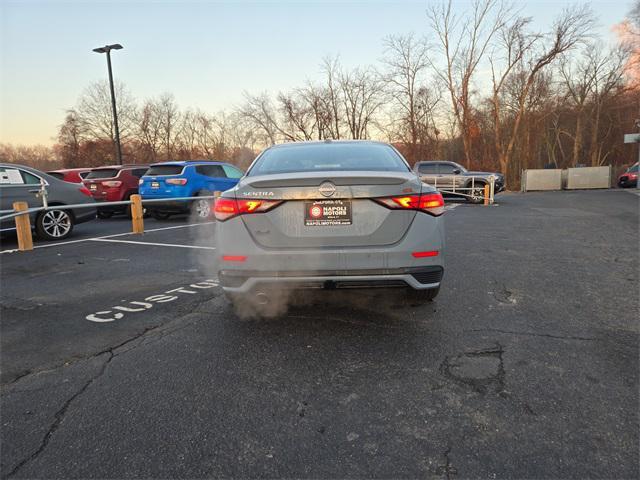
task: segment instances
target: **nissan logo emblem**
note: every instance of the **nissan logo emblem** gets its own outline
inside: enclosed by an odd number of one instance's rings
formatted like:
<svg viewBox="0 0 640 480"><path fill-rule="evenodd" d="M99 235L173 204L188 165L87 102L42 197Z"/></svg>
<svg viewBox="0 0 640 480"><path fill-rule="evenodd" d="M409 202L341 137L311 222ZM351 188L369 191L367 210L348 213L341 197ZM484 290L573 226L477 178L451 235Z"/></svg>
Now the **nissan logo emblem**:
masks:
<svg viewBox="0 0 640 480"><path fill-rule="evenodd" d="M327 182L322 183L319 188L320 193L324 196L326 197L330 197L331 196L335 193L336 189L335 185L332 183L327 181Z"/></svg>

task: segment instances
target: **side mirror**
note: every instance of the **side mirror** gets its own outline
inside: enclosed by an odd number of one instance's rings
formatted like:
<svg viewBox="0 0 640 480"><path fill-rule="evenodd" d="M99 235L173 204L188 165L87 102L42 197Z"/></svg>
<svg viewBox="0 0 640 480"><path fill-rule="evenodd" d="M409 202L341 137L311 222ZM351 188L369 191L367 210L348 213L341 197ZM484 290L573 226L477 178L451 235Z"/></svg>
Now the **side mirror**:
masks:
<svg viewBox="0 0 640 480"><path fill-rule="evenodd" d="M455 174L456 174L456 175L461 173L461 170L460 169L456 169L452 172Z"/></svg>

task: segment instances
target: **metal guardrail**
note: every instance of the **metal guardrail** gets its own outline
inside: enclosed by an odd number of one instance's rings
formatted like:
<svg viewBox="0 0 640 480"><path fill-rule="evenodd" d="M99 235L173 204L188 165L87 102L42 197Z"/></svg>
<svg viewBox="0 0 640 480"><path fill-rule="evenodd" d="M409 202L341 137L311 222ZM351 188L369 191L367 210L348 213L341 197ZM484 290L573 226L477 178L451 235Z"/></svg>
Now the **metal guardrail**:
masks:
<svg viewBox="0 0 640 480"><path fill-rule="evenodd" d="M189 197L184 197L149 199L142 199L139 194L131 195L130 199L125 201L105 202L95 201L90 203L57 205L49 206L45 183L41 182L41 189L35 196L42 199L43 205L39 207L29 208L27 202L15 202L13 210L0 211L0 221L15 219L16 229L18 240L18 250L23 251L33 250L33 244L30 220L30 214L46 211L61 210L73 210L90 208L95 209L105 207L131 205L132 233L140 234L144 233L144 225L143 218L144 214L143 205L148 204L200 200L214 200L222 193L217 191L213 195Z"/></svg>
<svg viewBox="0 0 640 480"><path fill-rule="evenodd" d="M4 210L0 211L0 214L9 213L0 217L0 221L9 219L28 214L41 212L41 211L64 210L71 210L87 208L98 208L106 206L120 206L133 204L133 201L129 200L128 201L98 202L66 205L59 205L36 207L25 210L17 211L15 209L9 210ZM141 199L141 204L156 203L164 203L176 201L207 200L209 199L214 200L217 196L199 196L195 197L186 197L155 199Z"/></svg>
<svg viewBox="0 0 640 480"><path fill-rule="evenodd" d="M439 192L449 194L466 197L474 199L478 198L482 198L485 205L490 205L494 203L495 189L495 176L491 175L489 178L489 184L486 183L486 177L477 177L481 179L482 187L482 195L472 193L477 189L475 182L476 176L471 176L471 187L456 187L455 180L450 188L446 188L450 186L448 185L439 188L437 184L437 176L432 184ZM463 193L465 192L471 192L469 193Z"/></svg>

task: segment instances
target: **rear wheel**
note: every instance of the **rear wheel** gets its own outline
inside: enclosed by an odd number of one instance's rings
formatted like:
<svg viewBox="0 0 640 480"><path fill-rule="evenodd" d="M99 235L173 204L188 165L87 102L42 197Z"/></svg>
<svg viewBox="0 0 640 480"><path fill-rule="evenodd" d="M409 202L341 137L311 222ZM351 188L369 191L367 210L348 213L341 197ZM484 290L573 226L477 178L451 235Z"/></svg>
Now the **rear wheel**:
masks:
<svg viewBox="0 0 640 480"><path fill-rule="evenodd" d="M473 189L470 192L471 197L468 197L470 202L475 204L484 203L484 190L485 184L481 182L477 182L473 185ZM471 184L469 184L468 188L471 188Z"/></svg>
<svg viewBox="0 0 640 480"><path fill-rule="evenodd" d="M436 288L420 290L409 289L405 292L405 296L406 300L410 303L423 303L434 300L438 294L440 287L436 287Z"/></svg>
<svg viewBox="0 0 640 480"><path fill-rule="evenodd" d="M211 217L212 211L211 204L212 204L211 200L207 199L197 199L199 200L194 200L191 206L191 212L196 215L199 220L207 220ZM208 192L200 192L197 196L207 196L211 194Z"/></svg>
<svg viewBox="0 0 640 480"><path fill-rule="evenodd" d="M51 210L42 212L36 217L36 232L39 237L46 240L60 240L68 237L72 232L74 225L74 220L72 215L68 211L62 210Z"/></svg>

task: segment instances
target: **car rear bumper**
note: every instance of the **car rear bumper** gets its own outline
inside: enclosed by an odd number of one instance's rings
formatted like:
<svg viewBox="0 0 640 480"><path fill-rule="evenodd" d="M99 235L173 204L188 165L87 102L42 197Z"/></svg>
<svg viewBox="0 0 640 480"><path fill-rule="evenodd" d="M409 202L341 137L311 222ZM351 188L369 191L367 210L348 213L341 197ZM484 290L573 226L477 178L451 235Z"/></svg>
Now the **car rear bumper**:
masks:
<svg viewBox="0 0 640 480"><path fill-rule="evenodd" d="M218 224L216 233L219 258L219 277L222 288L231 293L244 293L261 286L272 284L287 285L293 288L339 288L404 286L419 289L436 288L440 283L444 266L444 219L419 212L399 242L388 245L343 247L323 246L304 248L267 248L259 245L246 228L240 216ZM417 252L429 252L429 255L422 255Z"/></svg>
<svg viewBox="0 0 640 480"><path fill-rule="evenodd" d="M618 179L618 186L622 188L632 187L636 187L637 185L637 178L633 179L629 177L622 177Z"/></svg>
<svg viewBox="0 0 640 480"><path fill-rule="evenodd" d="M228 293L246 293L275 288L302 289L330 289L369 288L404 288L408 287L418 290L430 289L439 287L444 271L442 266L430 266L426 267L414 267L399 269L324 271L291 271L273 272L257 271L223 270L219 271L219 279L221 287Z"/></svg>

